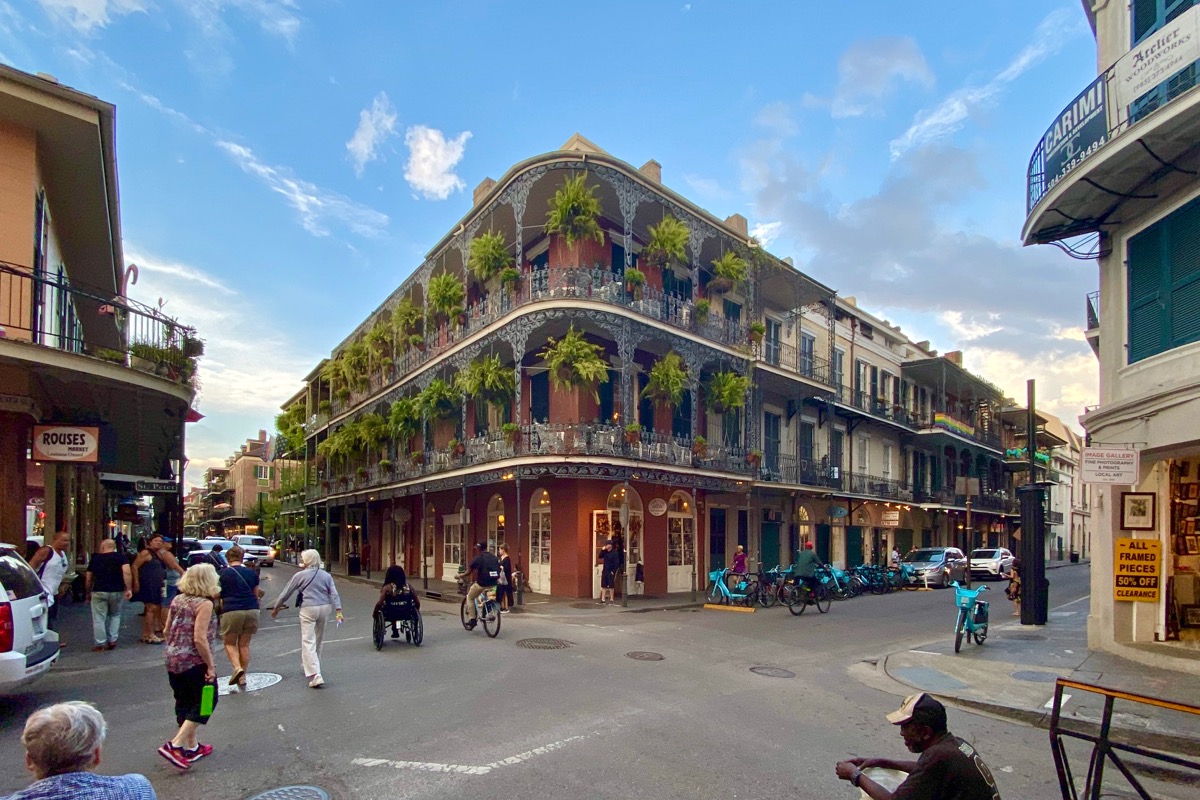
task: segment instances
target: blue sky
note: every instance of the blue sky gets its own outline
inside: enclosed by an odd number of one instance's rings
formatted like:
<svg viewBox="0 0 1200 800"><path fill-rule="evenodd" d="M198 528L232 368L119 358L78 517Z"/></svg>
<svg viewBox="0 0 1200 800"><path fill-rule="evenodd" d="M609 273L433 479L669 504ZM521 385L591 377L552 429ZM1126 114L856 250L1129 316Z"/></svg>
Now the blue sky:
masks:
<svg viewBox="0 0 1200 800"><path fill-rule="evenodd" d="M864 0L858 3L774 2L609 2L586 7L553 2L324 0L0 0L0 62L42 73L115 104L125 252L142 276L130 293L198 327L208 343L198 407L208 418L189 431L190 481L271 422L280 403L301 387L301 378L419 264L424 254L469 209L471 188L523 159L559 147L576 130L632 165L658 159L666 184L721 217L741 212L777 254L941 351L964 349L966 365L1021 399L1027 377L1038 379L1039 404L1070 422L1097 398L1097 364L1083 338L1084 295L1098 286L1095 262L1073 261L1052 247L1020 248L1027 160L1051 120L1095 75L1095 45L1078 0Z"/></svg>

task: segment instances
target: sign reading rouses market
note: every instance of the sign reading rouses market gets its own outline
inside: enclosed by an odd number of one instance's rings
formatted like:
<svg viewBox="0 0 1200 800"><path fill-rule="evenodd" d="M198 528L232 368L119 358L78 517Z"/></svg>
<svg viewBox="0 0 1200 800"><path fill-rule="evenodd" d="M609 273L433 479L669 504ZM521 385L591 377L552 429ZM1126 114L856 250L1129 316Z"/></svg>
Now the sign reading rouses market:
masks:
<svg viewBox="0 0 1200 800"><path fill-rule="evenodd" d="M1159 600L1161 565L1161 542L1156 539L1142 539L1120 538L1115 540L1114 563L1114 601L1134 601L1155 602Z"/></svg>
<svg viewBox="0 0 1200 800"><path fill-rule="evenodd" d="M98 427L92 427L36 425L33 434L33 457L35 461L95 463L98 459Z"/></svg>

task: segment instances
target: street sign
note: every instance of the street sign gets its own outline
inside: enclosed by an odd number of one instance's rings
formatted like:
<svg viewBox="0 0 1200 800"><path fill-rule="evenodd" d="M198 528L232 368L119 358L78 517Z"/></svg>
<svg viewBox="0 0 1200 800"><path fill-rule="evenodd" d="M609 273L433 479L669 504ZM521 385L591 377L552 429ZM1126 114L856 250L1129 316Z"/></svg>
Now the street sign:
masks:
<svg viewBox="0 0 1200 800"><path fill-rule="evenodd" d="M139 480L135 482L135 492L142 494L174 494L178 492L179 488L178 484L172 481L154 480Z"/></svg>
<svg viewBox="0 0 1200 800"><path fill-rule="evenodd" d="M1115 540L1114 565L1114 601L1133 601L1158 602L1160 589L1161 559L1161 541L1154 539L1142 539L1120 538Z"/></svg>
<svg viewBox="0 0 1200 800"><path fill-rule="evenodd" d="M1127 485L1131 486L1137 483L1140 463L1138 451L1131 449L1120 449L1097 447L1085 447L1082 454L1081 465L1081 478L1084 483Z"/></svg>

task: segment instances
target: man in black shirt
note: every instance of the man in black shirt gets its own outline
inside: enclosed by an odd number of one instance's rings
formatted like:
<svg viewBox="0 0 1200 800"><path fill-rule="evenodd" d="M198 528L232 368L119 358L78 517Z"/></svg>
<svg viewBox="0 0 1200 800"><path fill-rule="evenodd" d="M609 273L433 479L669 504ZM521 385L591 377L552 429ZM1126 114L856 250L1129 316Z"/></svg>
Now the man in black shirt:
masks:
<svg viewBox="0 0 1200 800"><path fill-rule="evenodd" d="M487 589L497 586L500 570L500 563L498 558L487 550L485 543L480 542L475 545L477 554L468 566L467 581L471 584L467 596L467 607L469 615L467 626L469 630L473 630L477 624L477 614L475 604L476 599Z"/></svg>
<svg viewBox="0 0 1200 800"><path fill-rule="evenodd" d="M120 625L123 602L130 599L132 582L130 565L125 555L117 552L116 542L110 538L100 542L99 552L92 556L85 573L85 590L90 596L93 625L93 651L116 648Z"/></svg>
<svg viewBox="0 0 1200 800"><path fill-rule="evenodd" d="M971 745L948 732L945 706L924 692L907 697L900 709L887 715L889 722L900 726L900 732L909 751L921 754L916 762L877 758L854 758L836 763L836 773L839 778L850 782L875 800L1001 800L991 772ZM875 767L908 772L908 776L893 793L864 774L863 770Z"/></svg>

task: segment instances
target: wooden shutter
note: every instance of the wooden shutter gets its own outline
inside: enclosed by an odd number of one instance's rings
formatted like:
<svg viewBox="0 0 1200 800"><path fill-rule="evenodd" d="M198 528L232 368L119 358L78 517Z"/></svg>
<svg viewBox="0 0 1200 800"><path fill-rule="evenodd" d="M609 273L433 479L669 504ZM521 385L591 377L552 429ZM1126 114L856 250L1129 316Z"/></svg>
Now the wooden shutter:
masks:
<svg viewBox="0 0 1200 800"><path fill-rule="evenodd" d="M1157 22L1159 17L1158 8L1162 0L1132 0L1132 43L1136 44L1157 27Z"/></svg>
<svg viewBox="0 0 1200 800"><path fill-rule="evenodd" d="M1200 202L1194 201L1170 216L1169 272L1167 276L1169 296L1169 347L1177 347L1200 339Z"/></svg>
<svg viewBox="0 0 1200 800"><path fill-rule="evenodd" d="M1162 351L1163 308L1160 304L1160 294L1162 267L1162 235L1164 223L1160 221L1131 239L1128 246L1128 265L1127 272L1129 307L1128 320L1128 363L1134 363Z"/></svg>

